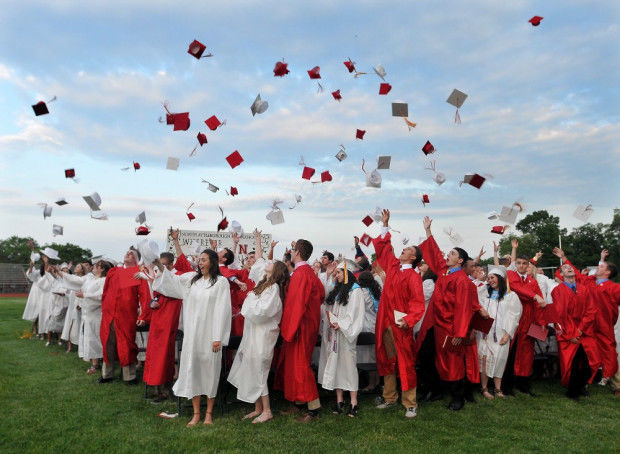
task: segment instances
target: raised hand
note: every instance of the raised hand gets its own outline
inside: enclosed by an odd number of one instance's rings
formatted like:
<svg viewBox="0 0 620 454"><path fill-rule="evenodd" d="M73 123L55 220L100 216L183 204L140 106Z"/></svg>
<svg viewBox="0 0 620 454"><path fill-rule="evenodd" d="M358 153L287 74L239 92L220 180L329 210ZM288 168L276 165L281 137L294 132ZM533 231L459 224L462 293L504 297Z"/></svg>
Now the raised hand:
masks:
<svg viewBox="0 0 620 454"><path fill-rule="evenodd" d="M383 209L382 212L382 220L384 227L387 227L389 224L390 215L390 211L387 209Z"/></svg>
<svg viewBox="0 0 620 454"><path fill-rule="evenodd" d="M272 241L270 248L273 250L278 243L278 241L274 241L276 240Z"/></svg>
<svg viewBox="0 0 620 454"><path fill-rule="evenodd" d="M235 232L233 232L232 235L232 239L234 244L237 245L239 242L239 235Z"/></svg>
<svg viewBox="0 0 620 454"><path fill-rule="evenodd" d="M170 228L169 235L170 233L170 236L174 242L177 242L179 238L179 229L173 230L175 229Z"/></svg>
<svg viewBox="0 0 620 454"><path fill-rule="evenodd" d="M542 251L538 251L535 255L534 257L534 261L536 261L536 262L543 256L543 252Z"/></svg>
<svg viewBox="0 0 620 454"><path fill-rule="evenodd" d="M511 238L511 245L513 249L517 249L519 245L519 242L517 238L513 238L512 240Z"/></svg>
<svg viewBox="0 0 620 454"><path fill-rule="evenodd" d="M601 250L600 261L606 261L606 260L609 255L609 251L606 249Z"/></svg>
<svg viewBox="0 0 620 454"><path fill-rule="evenodd" d="M553 251L552 252L554 255L561 259L563 259L565 258L565 254L563 250L558 247L554 247Z"/></svg>
<svg viewBox="0 0 620 454"><path fill-rule="evenodd" d="M209 239L209 242L212 250L217 251L217 241L213 239Z"/></svg>
<svg viewBox="0 0 620 454"><path fill-rule="evenodd" d="M432 222L432 220L429 216L425 216L423 220L423 225L424 229L427 234L430 234Z"/></svg>
<svg viewBox="0 0 620 454"><path fill-rule="evenodd" d="M30 240L28 240L28 245L31 251L34 251L34 245L32 241Z"/></svg>
<svg viewBox="0 0 620 454"><path fill-rule="evenodd" d="M493 250L495 255L497 255L499 251L499 246L494 240L493 243Z"/></svg>
<svg viewBox="0 0 620 454"><path fill-rule="evenodd" d="M484 250L484 246L482 246L480 251L478 255L478 259L479 259L487 252Z"/></svg>

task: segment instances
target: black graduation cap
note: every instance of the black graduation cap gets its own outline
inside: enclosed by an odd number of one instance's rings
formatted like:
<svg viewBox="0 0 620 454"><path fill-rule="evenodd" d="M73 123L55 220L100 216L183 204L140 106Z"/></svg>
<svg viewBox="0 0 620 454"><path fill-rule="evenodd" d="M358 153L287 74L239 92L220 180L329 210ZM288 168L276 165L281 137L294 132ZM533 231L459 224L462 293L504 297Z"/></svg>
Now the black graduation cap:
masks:
<svg viewBox="0 0 620 454"><path fill-rule="evenodd" d="M34 105L32 105L33 110L36 116L44 115L49 113L48 107L44 101L40 101L40 102Z"/></svg>

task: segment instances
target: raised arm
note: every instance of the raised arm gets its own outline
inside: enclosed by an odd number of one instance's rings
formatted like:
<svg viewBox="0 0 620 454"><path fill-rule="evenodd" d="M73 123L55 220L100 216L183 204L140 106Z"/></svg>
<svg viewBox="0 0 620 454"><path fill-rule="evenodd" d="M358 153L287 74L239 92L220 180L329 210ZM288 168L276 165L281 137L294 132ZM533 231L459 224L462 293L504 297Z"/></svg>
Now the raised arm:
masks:
<svg viewBox="0 0 620 454"><path fill-rule="evenodd" d="M499 250L499 246L494 240L493 243L493 247L494 255L493 257L495 266L499 266L499 258L498 254Z"/></svg>
<svg viewBox="0 0 620 454"><path fill-rule="evenodd" d="M427 215L424 219L423 223L427 239L418 246L422 252L425 261L437 276L443 276L447 271L447 266L442 252L434 239L431 229L432 220Z"/></svg>
<svg viewBox="0 0 620 454"><path fill-rule="evenodd" d="M511 241L511 263L515 263L516 262L517 254L519 243L517 238L513 238Z"/></svg>
<svg viewBox="0 0 620 454"><path fill-rule="evenodd" d="M180 245L179 240L179 229L174 230L171 227L169 233L173 241L177 258L183 255L185 255L184 254Z"/></svg>
<svg viewBox="0 0 620 454"><path fill-rule="evenodd" d="M257 261L263 257L263 253L261 245L261 236L262 232L257 229L256 228L253 232L254 236L255 252L255 257Z"/></svg>
<svg viewBox="0 0 620 454"><path fill-rule="evenodd" d="M372 240L375 249L377 260L380 266L384 269L387 275L390 271L398 270L400 266L399 260L395 257L391 242L391 236L389 232L389 227L390 211L386 209L382 211L383 231L381 235Z"/></svg>
<svg viewBox="0 0 620 454"><path fill-rule="evenodd" d="M270 247L270 249L268 255L268 260L273 260L273 256L275 247L277 245L278 241L272 241Z"/></svg>

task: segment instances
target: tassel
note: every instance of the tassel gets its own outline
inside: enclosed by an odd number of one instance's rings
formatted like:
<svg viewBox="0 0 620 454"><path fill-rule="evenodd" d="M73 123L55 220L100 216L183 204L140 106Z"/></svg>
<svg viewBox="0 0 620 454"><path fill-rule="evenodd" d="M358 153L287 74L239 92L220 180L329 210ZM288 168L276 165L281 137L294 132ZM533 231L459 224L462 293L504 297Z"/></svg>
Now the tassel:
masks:
<svg viewBox="0 0 620 454"><path fill-rule="evenodd" d="M461 119L459 114L459 110L457 107L455 114L455 121L454 119L455 124L461 124Z"/></svg>

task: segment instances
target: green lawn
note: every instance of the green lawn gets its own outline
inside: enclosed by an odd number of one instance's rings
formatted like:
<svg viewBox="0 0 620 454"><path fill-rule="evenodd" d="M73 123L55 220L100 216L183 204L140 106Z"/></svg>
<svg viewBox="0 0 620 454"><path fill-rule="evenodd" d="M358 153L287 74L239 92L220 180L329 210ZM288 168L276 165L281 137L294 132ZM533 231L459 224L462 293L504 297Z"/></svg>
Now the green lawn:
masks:
<svg viewBox="0 0 620 454"><path fill-rule="evenodd" d="M87 365L74 354L67 354L56 345L46 348L40 339L18 339L30 324L20 319L24 304L24 298L0 300L0 453L25 452L65 453L74 452L257 452L264 451L295 452L342 452L346 451L419 452L619 452L620 399L614 398L608 389L593 387L592 396L578 403L566 399L558 383L535 382L536 399L522 395L502 401L487 402L478 397L478 404L468 404L462 412L452 413L445 409L446 401L421 406L416 421L404 420L402 408L382 412L372 407L373 396L366 396L361 403L361 415L354 420L325 411L318 422L307 425L297 424L292 417L279 417L258 427L239 419L247 407L235 404L227 415L216 414L215 426L186 428L190 410L174 420L164 420L156 416L160 410L175 411L175 404L155 405L143 399L142 386L127 386L117 381L104 385L94 383L95 379L85 374ZM331 396L324 395L324 407L331 406ZM285 404L279 400L273 404L276 410Z"/></svg>

